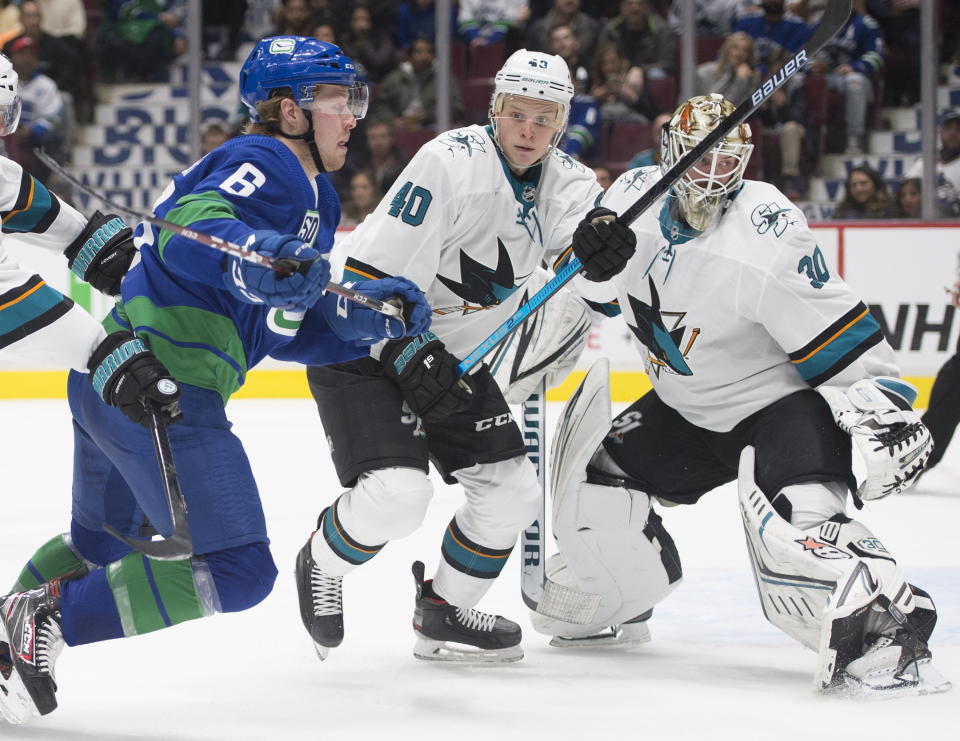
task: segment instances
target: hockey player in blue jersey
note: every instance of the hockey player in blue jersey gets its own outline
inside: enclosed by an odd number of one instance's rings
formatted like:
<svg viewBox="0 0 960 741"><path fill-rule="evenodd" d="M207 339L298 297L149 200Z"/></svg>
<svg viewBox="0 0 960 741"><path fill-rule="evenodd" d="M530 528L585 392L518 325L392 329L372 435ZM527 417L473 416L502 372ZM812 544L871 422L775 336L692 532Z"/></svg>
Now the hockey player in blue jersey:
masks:
<svg viewBox="0 0 960 741"><path fill-rule="evenodd" d="M367 109L367 86L357 81L353 63L334 45L304 37L266 38L255 47L241 69L239 89L253 121L246 135L224 144L173 179L154 207L158 217L230 240L299 269L288 275L213 250L169 231L141 226L138 233L141 261L126 275L118 304L103 323L116 343L103 345L90 362L97 386L85 374L71 373L68 390L76 434L71 531L41 547L21 575L18 589L0 602L0 640L10 643L5 667L0 664L0 710L16 723L56 708L54 663L62 647L141 634L214 613L240 611L256 605L271 591L276 574L258 491L245 453L225 414L224 404L244 382L248 369L267 356L313 365L339 362L366 355L372 342L427 330L430 311L421 291L403 277L364 282L362 293L387 301L399 296L406 304L407 323L323 293L331 272L322 254L330 250L341 207L324 173L341 167L351 131ZM117 378L140 359L147 345L161 358L179 384L182 419L168 431L185 499L195 555L190 560L160 561L147 558L102 531L108 524L127 536L138 536L146 519L160 534L169 535L172 527L149 431L102 402L137 407ZM77 570L88 572L69 581L57 578Z"/></svg>

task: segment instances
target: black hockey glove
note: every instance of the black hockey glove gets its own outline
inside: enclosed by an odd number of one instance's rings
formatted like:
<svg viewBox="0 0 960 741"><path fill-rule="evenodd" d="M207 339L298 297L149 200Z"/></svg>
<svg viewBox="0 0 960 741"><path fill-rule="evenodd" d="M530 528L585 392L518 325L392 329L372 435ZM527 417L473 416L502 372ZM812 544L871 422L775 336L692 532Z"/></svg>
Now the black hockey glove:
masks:
<svg viewBox="0 0 960 741"><path fill-rule="evenodd" d="M166 368L149 349L143 340L126 331L111 333L95 350L88 363L92 385L105 403L118 408L131 420L146 427L150 424L145 405L151 404L156 407L167 424L171 424L183 417L178 404L180 393L179 386Z"/></svg>
<svg viewBox="0 0 960 741"><path fill-rule="evenodd" d="M617 222L615 212L603 207L591 209L580 223L574 233L572 243L574 254L584 266L584 275L586 279L595 282L606 281L621 272L636 250L636 235L630 228Z"/></svg>
<svg viewBox="0 0 960 741"><path fill-rule="evenodd" d="M380 358L385 376L397 382L405 399L411 410L426 422L436 422L452 414L466 411L472 402L474 389L468 376L458 377L456 371L460 361L446 350L442 342L431 331L417 336L386 342Z"/></svg>
<svg viewBox="0 0 960 741"><path fill-rule="evenodd" d="M127 271L136 253L130 228L119 216L96 211L81 234L64 251L70 270L83 280L101 292L113 296L118 295L120 291L120 282Z"/></svg>

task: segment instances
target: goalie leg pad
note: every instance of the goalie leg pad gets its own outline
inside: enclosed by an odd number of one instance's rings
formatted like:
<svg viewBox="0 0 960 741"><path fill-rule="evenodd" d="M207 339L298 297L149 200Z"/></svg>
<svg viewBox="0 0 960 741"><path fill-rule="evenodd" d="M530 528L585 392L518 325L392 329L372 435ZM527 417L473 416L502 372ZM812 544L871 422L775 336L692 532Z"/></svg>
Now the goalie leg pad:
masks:
<svg viewBox="0 0 960 741"><path fill-rule="evenodd" d="M646 612L668 595L681 581L682 573L675 545L651 507L649 498L645 493L621 487L582 483L557 499L558 507L554 514L554 535L561 553L548 560L544 596L531 620L537 632L568 638L581 638L595 634L607 627L624 623Z"/></svg>

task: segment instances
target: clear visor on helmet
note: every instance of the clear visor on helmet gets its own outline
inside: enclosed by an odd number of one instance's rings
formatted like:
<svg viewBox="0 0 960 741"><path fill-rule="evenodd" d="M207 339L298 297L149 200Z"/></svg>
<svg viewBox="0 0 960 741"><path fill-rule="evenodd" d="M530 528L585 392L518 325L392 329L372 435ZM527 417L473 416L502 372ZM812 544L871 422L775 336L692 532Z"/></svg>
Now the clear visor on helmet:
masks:
<svg viewBox="0 0 960 741"><path fill-rule="evenodd" d="M359 120L366 116L369 100L369 90L366 84L361 82L356 82L349 86L326 84L302 84L299 89L297 98L301 107L307 110L315 110L325 115L346 116L352 116Z"/></svg>
<svg viewBox="0 0 960 741"><path fill-rule="evenodd" d="M536 126L555 131L563 129L565 121L565 111L559 103L541 100L513 94L502 94L497 96L490 119L496 124L501 120L507 119L521 125L529 122Z"/></svg>
<svg viewBox="0 0 960 741"><path fill-rule="evenodd" d="M682 190L705 197L726 195L740 187L753 145L746 142L727 139L722 141L699 160L685 173L678 184ZM700 138L673 130L669 130L672 165L699 143Z"/></svg>
<svg viewBox="0 0 960 741"><path fill-rule="evenodd" d="M12 102L6 105L0 105L0 136L6 136L14 132L17 128L21 113L21 100L18 94Z"/></svg>

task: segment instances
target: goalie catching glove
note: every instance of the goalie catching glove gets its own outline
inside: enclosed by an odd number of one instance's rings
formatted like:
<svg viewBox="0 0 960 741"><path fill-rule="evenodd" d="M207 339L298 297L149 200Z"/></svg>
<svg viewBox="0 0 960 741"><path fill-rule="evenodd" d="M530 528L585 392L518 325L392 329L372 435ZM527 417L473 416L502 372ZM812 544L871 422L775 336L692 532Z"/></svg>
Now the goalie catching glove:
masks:
<svg viewBox="0 0 960 741"><path fill-rule="evenodd" d="M396 380L411 411L426 422L437 422L450 415L466 411L472 403L474 388L468 376L457 377L458 359L446 349L437 336L430 331L413 337L390 341L385 344L380 357L385 377Z"/></svg>
<svg viewBox="0 0 960 741"><path fill-rule="evenodd" d="M866 478L859 487L857 494L863 500L879 499L890 494L903 492L915 482L933 448L931 434L911 407L917 392L909 383L897 378L880 377L857 381L845 391L837 387L825 386L817 389L830 405L836 424L853 438L864 460L866 467Z"/></svg>
<svg viewBox="0 0 960 741"><path fill-rule="evenodd" d="M137 251L132 239L132 231L122 218L113 214L103 214L98 210L91 218L81 233L64 251L70 270L79 278L105 294L114 296L119 294L121 281L128 269Z"/></svg>

